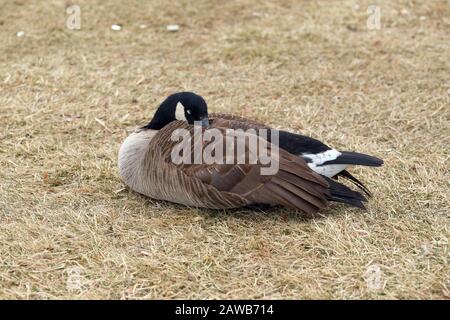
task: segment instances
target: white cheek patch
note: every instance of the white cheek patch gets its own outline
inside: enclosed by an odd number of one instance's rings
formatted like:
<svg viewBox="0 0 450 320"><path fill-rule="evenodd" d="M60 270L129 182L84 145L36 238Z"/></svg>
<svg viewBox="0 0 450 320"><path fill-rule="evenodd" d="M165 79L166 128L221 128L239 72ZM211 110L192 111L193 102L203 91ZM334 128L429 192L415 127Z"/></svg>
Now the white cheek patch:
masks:
<svg viewBox="0 0 450 320"><path fill-rule="evenodd" d="M178 102L178 103L176 107L175 118L180 121L187 121L186 116L185 118L184 106L180 103L182 102Z"/></svg>

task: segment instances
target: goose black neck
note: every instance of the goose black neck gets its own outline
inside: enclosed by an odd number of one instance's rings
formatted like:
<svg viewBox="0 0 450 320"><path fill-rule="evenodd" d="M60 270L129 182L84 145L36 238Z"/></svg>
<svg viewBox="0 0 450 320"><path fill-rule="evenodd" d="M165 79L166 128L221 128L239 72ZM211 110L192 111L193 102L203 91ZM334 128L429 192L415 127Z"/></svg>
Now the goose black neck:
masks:
<svg viewBox="0 0 450 320"><path fill-rule="evenodd" d="M171 122L176 120L175 115L177 104L179 102L180 98L178 94L174 94L165 99L159 107L156 112L154 116L148 125L144 126L145 129L159 130Z"/></svg>

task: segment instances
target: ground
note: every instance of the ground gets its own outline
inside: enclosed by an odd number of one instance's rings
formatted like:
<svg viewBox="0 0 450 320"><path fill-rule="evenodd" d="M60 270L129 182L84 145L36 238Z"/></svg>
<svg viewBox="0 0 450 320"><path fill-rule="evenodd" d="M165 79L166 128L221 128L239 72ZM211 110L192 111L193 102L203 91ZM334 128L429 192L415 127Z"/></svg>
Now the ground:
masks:
<svg viewBox="0 0 450 320"><path fill-rule="evenodd" d="M169 298L247 298L444 299L450 298L449 258L450 50L450 6L448 1L375 1L378 8L369 8L373 1L227 1L86 1L0 1L0 298L91 298L112 299ZM261 212L239 210L232 212L193 209L149 199L127 189L118 176L117 155L120 144L132 129L149 121L156 107L169 93L191 89L206 98L210 111L240 114L282 128L314 136L339 149L365 152L385 159L384 168L356 168L352 170L374 193L366 211L333 204L314 220L283 209ZM81 30L67 28L66 5L78 4L81 14ZM169 32L166 25L179 24L179 32ZM112 31L111 24L120 24L122 30Z"/></svg>

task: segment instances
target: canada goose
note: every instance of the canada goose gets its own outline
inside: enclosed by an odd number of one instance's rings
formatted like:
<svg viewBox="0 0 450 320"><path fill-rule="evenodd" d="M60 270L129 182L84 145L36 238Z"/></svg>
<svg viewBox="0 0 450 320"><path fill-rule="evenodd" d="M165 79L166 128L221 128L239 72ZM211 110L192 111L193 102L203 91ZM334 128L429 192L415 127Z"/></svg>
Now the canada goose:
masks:
<svg viewBox="0 0 450 320"><path fill-rule="evenodd" d="M202 97L190 92L180 92L170 96L160 105L151 121L128 136L120 147L118 160L120 174L123 180L132 190L155 199L165 200L194 207L221 209L263 205L273 206L280 205L302 211L307 214L312 214L325 207L329 201L343 202L364 209L363 201L367 199L361 194L329 178L332 173L326 172L318 173L313 170L326 165L348 165L329 153L321 156L319 151L313 153L311 148L301 148L294 143L300 136L280 132L280 149L269 143L269 149L279 151L276 160L278 171L268 175L261 174L264 165L259 160L254 163L234 163L220 162L208 164L204 163L174 163L172 153L177 144L172 138L175 131L183 129L190 134L196 130L195 122L199 121L204 131L208 126L227 137L227 129L267 128L267 126L248 119L227 115L213 114L208 117L207 105ZM244 157L250 157L251 149L240 150ZM232 138L237 142L248 137L239 134ZM266 142L262 137L256 136L257 143ZM366 191L360 182L354 179L356 184ZM232 150L234 155L239 150Z"/></svg>

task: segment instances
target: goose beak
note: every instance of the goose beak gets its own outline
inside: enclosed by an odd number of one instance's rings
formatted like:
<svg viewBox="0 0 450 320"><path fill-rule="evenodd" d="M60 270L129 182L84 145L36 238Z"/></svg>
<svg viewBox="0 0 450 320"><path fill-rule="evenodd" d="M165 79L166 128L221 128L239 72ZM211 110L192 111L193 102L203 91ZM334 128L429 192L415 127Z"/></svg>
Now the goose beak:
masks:
<svg viewBox="0 0 450 320"><path fill-rule="evenodd" d="M206 116L206 118L201 119L201 123L203 128L208 128L209 126L209 120Z"/></svg>

